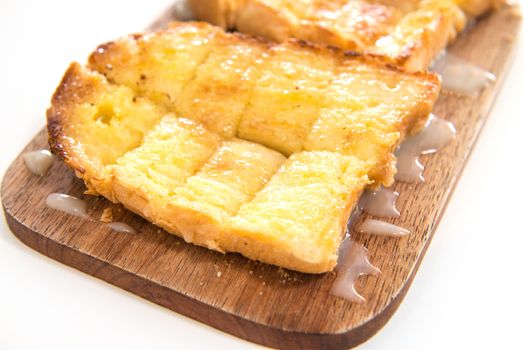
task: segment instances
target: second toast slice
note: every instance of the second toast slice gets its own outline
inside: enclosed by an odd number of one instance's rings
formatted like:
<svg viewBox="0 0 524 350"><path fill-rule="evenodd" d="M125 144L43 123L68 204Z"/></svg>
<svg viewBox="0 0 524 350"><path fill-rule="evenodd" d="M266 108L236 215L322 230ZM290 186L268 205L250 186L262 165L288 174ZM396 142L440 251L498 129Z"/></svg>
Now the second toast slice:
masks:
<svg viewBox="0 0 524 350"><path fill-rule="evenodd" d="M374 55L385 61L413 71L425 70L434 59L465 27L467 19L473 18L501 5L505 0L308 0L188 0L189 5L195 18L199 20L204 20L227 29L235 29L241 32L266 38L274 41L281 42L294 38L325 44Z"/></svg>

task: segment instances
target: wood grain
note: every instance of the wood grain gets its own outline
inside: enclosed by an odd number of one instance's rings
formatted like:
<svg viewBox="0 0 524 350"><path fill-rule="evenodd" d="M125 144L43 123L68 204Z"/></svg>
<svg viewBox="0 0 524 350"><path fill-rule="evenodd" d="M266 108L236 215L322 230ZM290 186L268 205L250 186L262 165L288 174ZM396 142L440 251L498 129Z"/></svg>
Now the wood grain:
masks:
<svg viewBox="0 0 524 350"><path fill-rule="evenodd" d="M370 261L383 271L378 277L362 277L356 287L368 299L365 304L354 304L328 294L335 274L309 275L284 270L248 260L237 254L224 255L188 244L105 199L83 195L85 187L62 163L55 161L47 176L39 177L29 172L19 156L5 174L2 185L2 202L8 224L13 232L21 241L41 253L173 310L245 339L273 347L299 349L346 348L358 345L378 331L392 315L408 290L437 225L482 127L511 60L511 54L520 20L515 8L507 7L482 19L451 47L450 51L496 74L497 81L476 97L465 97L443 92L435 108L436 114L453 122L457 129L457 137L450 146L434 155L424 157L426 184L396 184L395 189L401 193L397 204L403 215L391 222L410 229L413 233L407 238L399 239L351 233L355 240L364 244L369 250ZM114 220L128 223L140 232L135 235L116 233L100 223L90 222L46 208L44 203L46 196L53 192L67 193L87 200L90 216L99 217L105 207L113 208ZM44 129L31 141L23 152L46 147L46 135Z"/></svg>

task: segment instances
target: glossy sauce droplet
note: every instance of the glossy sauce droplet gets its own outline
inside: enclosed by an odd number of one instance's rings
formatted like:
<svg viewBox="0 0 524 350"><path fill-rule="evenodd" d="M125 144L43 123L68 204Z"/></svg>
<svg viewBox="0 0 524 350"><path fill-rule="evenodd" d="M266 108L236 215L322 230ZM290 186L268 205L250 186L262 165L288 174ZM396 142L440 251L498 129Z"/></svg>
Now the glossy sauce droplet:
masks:
<svg viewBox="0 0 524 350"><path fill-rule="evenodd" d="M495 81L496 79L495 75L450 53L447 53L440 56L434 63L431 70L441 75L443 88L460 94L474 96L484 88Z"/></svg>
<svg viewBox="0 0 524 350"><path fill-rule="evenodd" d="M343 298L353 302L364 303L366 299L358 293L355 288L355 284L358 278L363 275L377 275L381 271L370 263L367 256L367 249L360 244L355 242L348 238L346 238L341 245L339 254L339 258L336 270L337 275L329 293L335 296Z"/></svg>
<svg viewBox="0 0 524 350"><path fill-rule="evenodd" d="M424 182L423 174L424 166L420 163L419 156L423 154L427 154L434 153L444 147L455 137L456 131L452 123L439 118L432 114L429 119L424 129L420 132L404 140L395 153L397 157L397 172L395 176L395 180L401 182Z"/></svg>
<svg viewBox="0 0 524 350"><path fill-rule="evenodd" d="M134 228L127 224L122 222L113 222L105 224L108 226L108 227L117 232L124 233L135 234L136 232L136 230Z"/></svg>
<svg viewBox="0 0 524 350"><path fill-rule="evenodd" d="M399 237L409 235L410 231L406 229L384 221L372 219L366 219L358 225L355 229L357 232L369 234L380 235L392 236Z"/></svg>
<svg viewBox="0 0 524 350"><path fill-rule="evenodd" d="M87 206L84 201L72 196L64 194L58 193L53 193L47 197L45 202L47 206L53 209L61 211L70 215L90 219L90 218L87 214Z"/></svg>
<svg viewBox="0 0 524 350"><path fill-rule="evenodd" d="M39 150L25 153L22 157L27 168L32 172L38 175L43 176L47 173L53 162L53 157L52 153L48 150L42 149L44 150Z"/></svg>
<svg viewBox="0 0 524 350"><path fill-rule="evenodd" d="M396 201L399 195L399 193L389 188L381 186L377 190L367 189L362 196L359 201L358 206L364 211L369 214L380 217L399 217L400 213L396 207Z"/></svg>
<svg viewBox="0 0 524 350"><path fill-rule="evenodd" d="M48 195L45 202L47 207L75 216L91 221L99 221L90 217L87 213L87 206L86 202L76 197L60 193L55 193ZM135 234L136 230L128 224L121 222L110 222L105 225L117 232L124 233Z"/></svg>

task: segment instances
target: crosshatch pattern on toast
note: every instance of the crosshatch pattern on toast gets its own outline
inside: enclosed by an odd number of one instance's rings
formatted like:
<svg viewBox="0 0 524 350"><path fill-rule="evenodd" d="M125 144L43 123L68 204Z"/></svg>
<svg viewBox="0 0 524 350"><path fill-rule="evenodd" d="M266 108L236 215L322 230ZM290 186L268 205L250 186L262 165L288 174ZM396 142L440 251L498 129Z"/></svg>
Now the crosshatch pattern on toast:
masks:
<svg viewBox="0 0 524 350"><path fill-rule="evenodd" d="M134 35L100 46L91 56L87 67L74 63L66 73L54 96L48 114L48 128L51 148L85 181L90 193L99 194L126 207L189 242L223 252L238 252L253 259L304 272L319 273L332 270L336 262L338 248L349 214L362 190L369 184L391 184L395 169L395 159L392 153L402 138L423 125L438 95L440 80L432 73L407 73L368 57L336 49L299 42L275 44L218 29L204 23L175 23L167 30L147 35Z"/></svg>

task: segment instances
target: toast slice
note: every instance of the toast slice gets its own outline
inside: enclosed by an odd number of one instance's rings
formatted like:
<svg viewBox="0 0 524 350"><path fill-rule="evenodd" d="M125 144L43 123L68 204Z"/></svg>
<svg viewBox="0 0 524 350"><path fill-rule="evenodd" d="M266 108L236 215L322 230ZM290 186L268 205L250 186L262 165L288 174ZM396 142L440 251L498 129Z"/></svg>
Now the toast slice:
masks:
<svg viewBox="0 0 524 350"><path fill-rule="evenodd" d="M85 182L90 193L103 195L190 242L222 252L238 252L250 258L303 272L320 273L332 270L336 262L337 250L349 215L363 189L368 185L391 182L395 169L393 152L403 136L424 124L438 94L439 78L431 73L408 73L371 58L302 42L275 44L233 33L227 33L203 23L176 23L168 30L147 35L134 35L101 46L91 55L87 68L73 62L55 93L47 115L50 146Z"/></svg>
<svg viewBox="0 0 524 350"><path fill-rule="evenodd" d="M204 20L227 29L235 29L241 32L267 38L274 41L281 42L294 38L332 45L345 49L373 54L390 63L415 71L426 69L438 53L446 47L464 27L468 18L473 18L501 5L503 0L319 0L188 0L189 7L197 20Z"/></svg>
<svg viewBox="0 0 524 350"><path fill-rule="evenodd" d="M405 134L422 126L430 112L439 90L439 82L436 76L424 73L409 74L388 66L373 58L336 49L297 41L276 44L254 39L235 33L226 33L204 23L174 23L168 30L143 36L135 35L102 45L90 56L88 68L103 74L112 83L129 87L139 95L149 98L175 114L194 120L225 138L236 137L263 144L288 156L301 150L318 151L349 151L342 144L355 143L356 133L349 134L352 125L361 125L360 118L352 119L352 124L338 124L349 132L334 142L310 142L306 145L307 139L316 136L316 125L326 109L339 108L349 115L363 109L386 110L384 131L388 136L378 134L388 151L375 154L376 167L385 170L374 172L372 179L375 183L392 184L395 160L391 153ZM164 80L163 76L175 76L180 59L188 56L200 62L200 66L189 64L182 67L182 73L193 78L181 87L180 79ZM196 41L197 45L183 45L179 51L173 44L185 39L190 44ZM350 154L368 161L369 152ZM206 57L202 59L202 41L206 46ZM159 49L164 61L158 65ZM163 49L158 46L159 42L169 43ZM199 39L195 39L195 31L201 31ZM158 97L170 95L168 99ZM396 115L392 119L386 115Z"/></svg>

